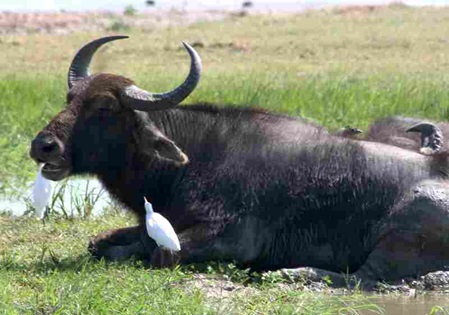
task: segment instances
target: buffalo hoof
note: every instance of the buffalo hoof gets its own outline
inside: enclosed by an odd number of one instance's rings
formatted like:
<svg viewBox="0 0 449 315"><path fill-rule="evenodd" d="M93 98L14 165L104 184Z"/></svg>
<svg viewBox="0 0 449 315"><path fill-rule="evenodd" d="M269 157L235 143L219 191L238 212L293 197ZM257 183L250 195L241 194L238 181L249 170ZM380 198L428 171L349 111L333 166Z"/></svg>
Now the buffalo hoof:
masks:
<svg viewBox="0 0 449 315"><path fill-rule="evenodd" d="M123 261L131 258L142 259L143 250L140 242L138 242L126 245L119 245L115 246L111 245L105 245L103 244L99 245L94 239L90 241L88 246L88 250L94 258L99 259L103 259L111 261Z"/></svg>
<svg viewBox="0 0 449 315"><path fill-rule="evenodd" d="M173 268L180 263L180 255L176 252L158 247L153 251L153 252L150 263L152 268Z"/></svg>

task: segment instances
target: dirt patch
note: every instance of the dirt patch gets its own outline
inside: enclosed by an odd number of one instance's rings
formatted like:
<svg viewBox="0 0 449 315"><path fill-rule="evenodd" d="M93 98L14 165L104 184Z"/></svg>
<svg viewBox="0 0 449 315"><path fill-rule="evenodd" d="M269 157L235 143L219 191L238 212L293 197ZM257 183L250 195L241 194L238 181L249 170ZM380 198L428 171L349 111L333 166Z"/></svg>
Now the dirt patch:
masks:
<svg viewBox="0 0 449 315"><path fill-rule="evenodd" d="M279 282L273 283L267 287L266 284L260 287L251 282L247 285L237 282L231 281L222 275L198 274L194 274L191 279L175 285L180 286L187 292L192 293L199 290L203 293L208 304L216 306L218 305L223 314L229 314L231 309L237 304L242 301L246 301L251 298L256 298L271 292L280 297L287 295L291 292L307 292L321 294L325 296L349 296L363 292L368 296L400 298L413 298L416 304L416 298L447 296L449 293L449 272L440 272L431 273L418 279L411 279L399 281L394 284L377 283L375 287L367 291L359 291L360 288L338 287L334 287L322 281L312 281L305 279L294 281Z"/></svg>
<svg viewBox="0 0 449 315"><path fill-rule="evenodd" d="M134 15L129 15L107 12L47 12L33 13L0 12L0 35L8 35L38 33L63 34L79 31L125 31L130 28L137 28L145 30L152 30L155 28L171 26L188 25L197 22L219 20L230 16L230 12L220 11L187 11L171 10L165 11L161 10L156 12L138 13Z"/></svg>
<svg viewBox="0 0 449 315"><path fill-rule="evenodd" d="M338 6L333 8L332 12L336 14L354 18L360 18L365 17L375 12L387 9L400 9L407 8L407 5L400 2L395 2L385 5L379 4L381 5L354 5Z"/></svg>
<svg viewBox="0 0 449 315"><path fill-rule="evenodd" d="M193 291L199 289L204 292L205 296L209 299L222 299L227 298L235 294L249 294L254 293L256 289L242 284L233 282L226 279L220 276L212 276L204 274L195 274L191 280L184 283L184 288L188 291Z"/></svg>
<svg viewBox="0 0 449 315"><path fill-rule="evenodd" d="M242 41L224 42L218 42L208 43L202 40L197 40L199 41L194 41L191 45L192 47L197 48L204 48L212 50L227 50L235 52L241 52L248 53L252 50L251 46L249 42ZM182 46L177 48L179 50L183 50Z"/></svg>
<svg viewBox="0 0 449 315"><path fill-rule="evenodd" d="M162 27L187 25L199 22L221 20L227 18L237 19L249 15L261 15L305 13L310 10L319 10L323 7L309 8L301 6L286 12L248 8L233 11L227 10L183 10L173 9L167 10L141 11L129 14L104 11L74 12L67 11L53 12L0 12L0 35L10 35L36 33L63 34L79 31L103 31L116 32L125 31L131 28L136 28L149 31ZM358 5L325 7L324 10L329 11L334 14L351 17L364 17L374 12L388 8L408 7L399 2L387 5ZM241 43L236 49L248 50L245 43Z"/></svg>
<svg viewBox="0 0 449 315"><path fill-rule="evenodd" d="M207 299L220 300L224 300L236 297L241 297L255 295L261 291L254 284L250 282L246 285L226 279L226 275L212 275L199 273L193 275L191 279L182 283L183 289L189 291L201 290L205 295ZM273 286L280 290L291 291L322 292L340 294L347 294L352 291L347 288L332 288L322 281L305 281L294 281L276 282Z"/></svg>

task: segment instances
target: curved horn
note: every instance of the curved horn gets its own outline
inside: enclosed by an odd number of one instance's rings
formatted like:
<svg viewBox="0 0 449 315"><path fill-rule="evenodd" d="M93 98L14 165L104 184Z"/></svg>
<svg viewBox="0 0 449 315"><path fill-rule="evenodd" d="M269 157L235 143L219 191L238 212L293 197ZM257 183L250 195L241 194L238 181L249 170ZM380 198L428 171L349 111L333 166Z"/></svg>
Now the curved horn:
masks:
<svg viewBox="0 0 449 315"><path fill-rule="evenodd" d="M90 76L89 67L90 63L95 52L104 44L115 40L128 38L128 36L109 36L107 37L103 37L92 41L82 47L76 54L70 66L68 74L68 83L69 89L78 81L86 77Z"/></svg>
<svg viewBox="0 0 449 315"><path fill-rule="evenodd" d="M192 47L186 43L182 42L189 54L191 59L190 71L187 77L183 83L172 91L163 93L152 93L144 90L134 85L131 85L125 88L122 92L122 100L124 104L133 109L142 111L159 110L167 109L176 106L191 94L199 82L202 68L201 59L197 52Z"/></svg>
<svg viewBox="0 0 449 315"><path fill-rule="evenodd" d="M421 145L420 152L425 155L432 155L438 153L441 149L443 145L443 141L444 137L439 127L431 123L424 122L422 123L418 123L406 130L406 132L421 132Z"/></svg>

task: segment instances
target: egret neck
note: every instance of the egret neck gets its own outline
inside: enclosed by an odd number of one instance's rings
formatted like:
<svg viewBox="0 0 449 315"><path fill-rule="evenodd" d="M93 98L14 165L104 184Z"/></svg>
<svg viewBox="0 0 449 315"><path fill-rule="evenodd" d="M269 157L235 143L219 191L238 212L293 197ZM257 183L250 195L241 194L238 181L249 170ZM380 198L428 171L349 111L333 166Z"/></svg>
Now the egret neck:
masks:
<svg viewBox="0 0 449 315"><path fill-rule="evenodd" d="M152 204L147 201L146 197L144 197L145 203L145 209L147 214L153 214L154 212L152 205Z"/></svg>

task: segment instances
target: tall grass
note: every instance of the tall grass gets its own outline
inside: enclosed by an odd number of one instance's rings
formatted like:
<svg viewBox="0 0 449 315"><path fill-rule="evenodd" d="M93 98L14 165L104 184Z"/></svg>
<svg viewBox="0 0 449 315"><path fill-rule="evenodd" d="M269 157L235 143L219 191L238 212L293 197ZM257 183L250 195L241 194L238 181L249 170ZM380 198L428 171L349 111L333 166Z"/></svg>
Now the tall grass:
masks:
<svg viewBox="0 0 449 315"><path fill-rule="evenodd" d="M440 306L434 306L430 311L429 315L448 315L449 313L449 308L444 308Z"/></svg>
<svg viewBox="0 0 449 315"><path fill-rule="evenodd" d="M181 274L165 270L148 272L142 270L141 266L126 265L122 266L86 263L86 257L78 257L77 261L58 261L56 257L52 257L44 272L31 274L24 272L7 270L1 271L0 288L0 314L131 314L204 314L208 313L204 303L204 298L199 289L189 293L184 292L174 284L187 278Z"/></svg>
<svg viewBox="0 0 449 315"><path fill-rule="evenodd" d="M54 80L50 78L41 79L32 76L27 78L14 76L8 76L0 78L0 90L2 94L0 101L0 140L0 191L4 191L8 188L20 186L23 187L26 181L31 179L34 175L37 169L34 163L32 163L28 155L31 140L36 134L40 127L42 129L55 113L63 106L64 94L55 92L63 87L60 81Z"/></svg>
<svg viewBox="0 0 449 315"><path fill-rule="evenodd" d="M65 219L72 219L75 217L86 219L90 218L100 200L107 198L107 209L97 209L97 215L103 213L109 213L120 214L119 208L114 201L110 200L105 190L102 186L95 185L92 180L86 179L78 179L78 183L69 179L65 179L53 185L54 187L48 206L48 211L45 217L61 217Z"/></svg>

